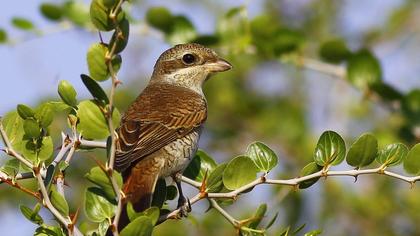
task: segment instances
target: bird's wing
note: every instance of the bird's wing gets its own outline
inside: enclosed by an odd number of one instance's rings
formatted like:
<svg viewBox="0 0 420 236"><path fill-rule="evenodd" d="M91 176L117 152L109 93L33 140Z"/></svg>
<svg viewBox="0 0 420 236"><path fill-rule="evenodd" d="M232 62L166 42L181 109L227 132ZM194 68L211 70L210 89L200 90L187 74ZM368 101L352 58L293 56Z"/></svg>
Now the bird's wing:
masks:
<svg viewBox="0 0 420 236"><path fill-rule="evenodd" d="M142 93L130 107L123 117L120 126L117 130L119 136L116 155L115 166L117 170L122 171L126 170L131 164L156 151L177 139L182 137L201 126L207 118L207 107L205 99L200 95L193 91L185 88L168 84L150 84Z"/></svg>

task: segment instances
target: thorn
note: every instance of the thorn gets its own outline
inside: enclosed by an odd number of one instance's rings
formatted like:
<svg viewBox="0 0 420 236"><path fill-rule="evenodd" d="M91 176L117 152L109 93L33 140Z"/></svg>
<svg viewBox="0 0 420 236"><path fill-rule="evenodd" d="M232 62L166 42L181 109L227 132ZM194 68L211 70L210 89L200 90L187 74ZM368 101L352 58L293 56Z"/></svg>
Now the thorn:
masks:
<svg viewBox="0 0 420 236"><path fill-rule="evenodd" d="M201 196L199 197L206 195L206 191L207 185L206 187L207 183L207 178L208 170L207 168L204 176L204 177L202 181L202 183L200 187L200 192Z"/></svg>
<svg viewBox="0 0 420 236"><path fill-rule="evenodd" d="M356 183L358 179L358 175L355 175L354 178L354 183Z"/></svg>
<svg viewBox="0 0 420 236"><path fill-rule="evenodd" d="M72 222L73 226L76 222L79 215L80 209L80 205L79 205L76 211L73 215L73 217L71 217Z"/></svg>

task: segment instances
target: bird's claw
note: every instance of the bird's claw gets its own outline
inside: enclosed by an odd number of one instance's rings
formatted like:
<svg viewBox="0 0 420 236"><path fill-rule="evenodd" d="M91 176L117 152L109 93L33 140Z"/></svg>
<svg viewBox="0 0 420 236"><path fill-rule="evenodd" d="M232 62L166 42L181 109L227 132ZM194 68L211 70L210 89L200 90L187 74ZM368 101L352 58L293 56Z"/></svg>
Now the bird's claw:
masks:
<svg viewBox="0 0 420 236"><path fill-rule="evenodd" d="M191 203L189 199L184 197L182 197L179 201L178 203L179 215L180 218L189 216L188 215L188 213L190 213L192 209L191 207Z"/></svg>

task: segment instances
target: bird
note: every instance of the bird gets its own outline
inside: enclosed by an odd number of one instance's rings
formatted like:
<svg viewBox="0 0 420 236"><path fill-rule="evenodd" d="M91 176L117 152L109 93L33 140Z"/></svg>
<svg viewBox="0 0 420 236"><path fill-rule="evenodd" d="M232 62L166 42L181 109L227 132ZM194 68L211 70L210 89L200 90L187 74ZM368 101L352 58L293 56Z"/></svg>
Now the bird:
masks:
<svg viewBox="0 0 420 236"><path fill-rule="evenodd" d="M207 118L207 102L202 89L204 82L208 80L210 74L231 70L232 64L218 56L214 50L196 43L178 44L163 52L157 60L150 80L146 87L129 107L121 119L120 124L116 131L117 136L115 160L114 165L116 170L122 173L123 179L123 185L122 190L125 196L125 202L131 202L136 211L142 211L150 207L157 180L161 178L173 177L179 191L178 208L186 205L186 199L183 195L180 180L180 176L195 155L204 124ZM123 228L127 223L127 216L122 215L118 228Z"/></svg>

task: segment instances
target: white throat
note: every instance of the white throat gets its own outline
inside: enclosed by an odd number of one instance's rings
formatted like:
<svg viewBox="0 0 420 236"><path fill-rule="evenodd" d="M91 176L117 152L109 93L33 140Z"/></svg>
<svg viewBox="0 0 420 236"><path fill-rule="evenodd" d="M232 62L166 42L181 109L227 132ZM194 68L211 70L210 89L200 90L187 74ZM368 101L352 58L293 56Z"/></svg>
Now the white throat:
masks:
<svg viewBox="0 0 420 236"><path fill-rule="evenodd" d="M207 77L207 73L200 69L195 67L187 67L189 68L184 68L177 70L177 71L170 74L164 76L164 80L169 83L173 83L190 89L202 95L203 95L202 86Z"/></svg>

